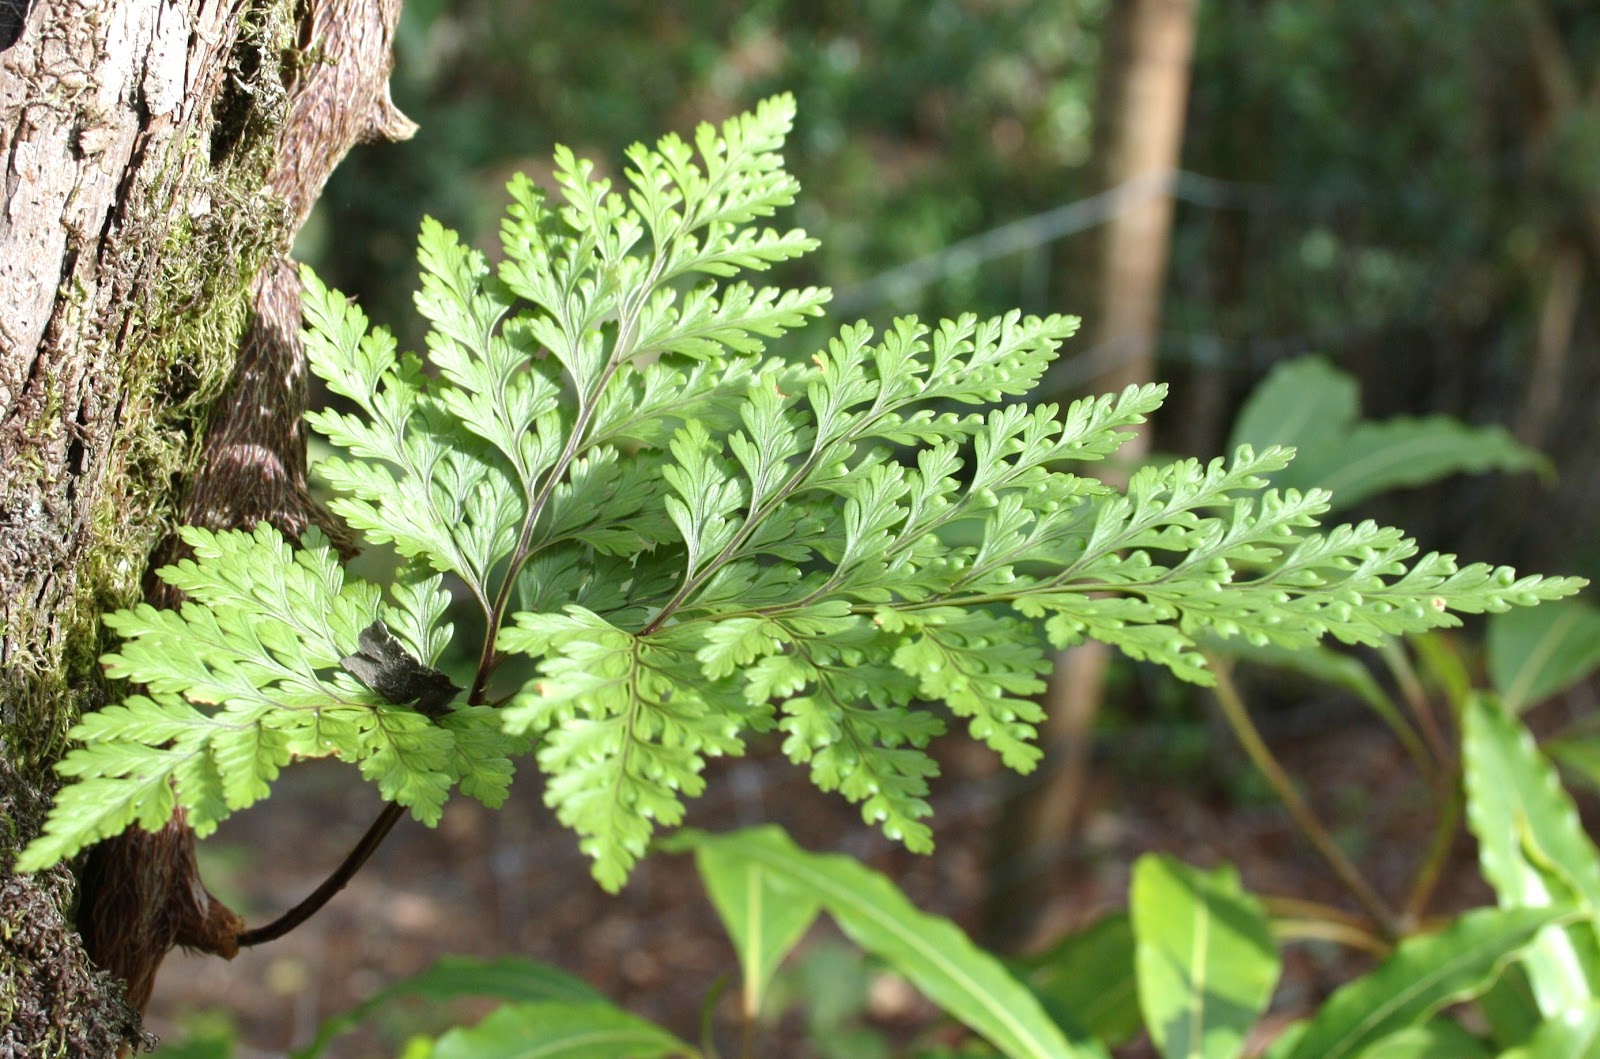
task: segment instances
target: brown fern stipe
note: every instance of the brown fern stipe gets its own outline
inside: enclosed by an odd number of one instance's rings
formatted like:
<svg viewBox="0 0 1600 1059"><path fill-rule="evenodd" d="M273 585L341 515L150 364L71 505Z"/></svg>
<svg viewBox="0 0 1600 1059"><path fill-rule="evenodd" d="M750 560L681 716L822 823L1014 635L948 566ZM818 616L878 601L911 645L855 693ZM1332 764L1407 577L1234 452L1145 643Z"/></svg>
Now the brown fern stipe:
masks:
<svg viewBox="0 0 1600 1059"><path fill-rule="evenodd" d="M306 443L302 422L307 402L305 357L300 343L301 307L297 273L286 254L336 164L358 141L407 139L416 129L393 105L388 94L392 42L401 0L315 0L303 20L300 55L307 61L293 87L270 188L287 208L280 253L265 264L254 286L254 316L241 343L232 379L206 435L202 463L191 483L180 521L214 530L248 529L265 520L294 540L310 525L318 525L343 552L351 551L350 535L311 499L306 483ZM193 833L179 812L157 833L133 828L91 850L84 870L78 925L92 960L126 980L132 1002L142 1011L149 998L160 963L174 945L232 958L245 923L207 891L196 869ZM176 606L182 594L150 577L145 598L158 607ZM181 557L181 543L173 536L154 551L151 570Z"/></svg>
<svg viewBox="0 0 1600 1059"><path fill-rule="evenodd" d="M81 907L79 926L88 951L98 964L127 981L130 1002L142 1011L150 998L156 972L167 951L178 945L231 958L238 951L234 937L245 928L242 920L206 890L196 868L194 834L178 813L161 831L153 833L134 828L91 849L81 879Z"/></svg>

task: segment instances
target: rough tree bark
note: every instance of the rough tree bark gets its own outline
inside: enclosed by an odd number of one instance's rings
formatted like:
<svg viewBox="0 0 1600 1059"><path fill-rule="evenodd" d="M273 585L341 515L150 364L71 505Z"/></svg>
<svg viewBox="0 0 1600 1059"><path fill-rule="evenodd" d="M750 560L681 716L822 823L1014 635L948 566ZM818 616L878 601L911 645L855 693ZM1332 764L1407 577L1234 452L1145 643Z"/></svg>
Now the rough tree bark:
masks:
<svg viewBox="0 0 1600 1059"><path fill-rule="evenodd" d="M174 942L227 953L239 923L207 894L193 870L192 837L177 819L162 833L104 846L93 855L84 894L67 866L30 877L8 872L16 851L36 833L55 783L51 770L79 713L102 705L100 612L138 599L148 558L181 519L220 528L268 519L293 535L320 516L304 492L303 372L297 339L298 290L285 254L334 166L358 139L407 137L414 128L389 103L386 88L397 0L0 0L0 157L5 158L0 237L0 1056L105 1056L144 1041L137 1014L161 958Z"/></svg>

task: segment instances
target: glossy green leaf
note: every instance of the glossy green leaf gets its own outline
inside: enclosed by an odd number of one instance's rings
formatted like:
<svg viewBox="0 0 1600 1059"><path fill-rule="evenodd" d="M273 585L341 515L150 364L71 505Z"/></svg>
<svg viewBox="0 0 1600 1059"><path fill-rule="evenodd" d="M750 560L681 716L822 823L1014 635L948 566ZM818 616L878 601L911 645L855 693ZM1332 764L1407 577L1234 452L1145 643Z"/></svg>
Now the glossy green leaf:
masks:
<svg viewBox="0 0 1600 1059"><path fill-rule="evenodd" d="M1291 1023L1279 1034L1265 1054L1267 1059L1281 1059L1292 1054L1298 1046L1298 1042L1303 1038L1310 1025L1307 1020L1302 1019Z"/></svg>
<svg viewBox="0 0 1600 1059"><path fill-rule="evenodd" d="M1269 1059L1354 1059L1370 1046L1405 1027L1422 1024L1441 1008L1476 996L1490 986L1507 963L1521 955L1542 929L1560 920L1564 912L1547 908L1483 909L1467 913L1442 932L1408 938L1374 971L1338 989L1288 1047L1269 1050Z"/></svg>
<svg viewBox="0 0 1600 1059"><path fill-rule="evenodd" d="M357 1006L321 1024L313 1043L292 1053L294 1059L317 1059L336 1036L350 1031L377 1010L403 998L416 997L435 1003L469 997L478 997L521 1002L560 1001L570 1003L604 1002L603 995L581 980L552 966L512 956L488 961L448 954L425 970L377 992Z"/></svg>
<svg viewBox="0 0 1600 1059"><path fill-rule="evenodd" d="M1539 752L1527 730L1491 696L1477 695L1468 700L1463 731L1468 824L1478 840L1480 867L1497 894L1502 908L1561 906L1576 902L1592 912L1600 907L1600 855L1584 833L1574 803L1560 785L1556 771ZM1526 967L1534 992L1546 1017L1585 1008L1600 979L1600 948L1592 921L1573 929L1552 928L1529 950Z"/></svg>
<svg viewBox="0 0 1600 1059"><path fill-rule="evenodd" d="M1260 385L1243 408L1234 428L1232 444L1295 446L1298 451L1295 463L1272 478L1280 488L1323 488L1332 492L1332 509L1344 508L1388 489L1421 485L1458 473L1535 470L1548 475L1551 466L1543 455L1522 445L1500 426L1477 428L1445 416L1361 422L1355 381L1322 358L1308 357L1280 365Z"/></svg>
<svg viewBox="0 0 1600 1059"><path fill-rule="evenodd" d="M551 1002L504 1005L473 1027L454 1029L438 1039L430 1059L649 1059L700 1055L697 1051L662 1028L603 1002Z"/></svg>
<svg viewBox="0 0 1600 1059"><path fill-rule="evenodd" d="M1441 1018L1420 1026L1408 1027L1384 1038L1360 1053L1359 1059L1489 1059L1494 1053L1479 1039L1453 1020Z"/></svg>
<svg viewBox="0 0 1600 1059"><path fill-rule="evenodd" d="M1596 790L1600 790L1600 735L1576 735L1549 740L1541 744L1541 750L1566 770L1569 776Z"/></svg>
<svg viewBox="0 0 1600 1059"><path fill-rule="evenodd" d="M1600 1010L1592 1006L1586 1010L1543 1022L1527 1043L1501 1054L1500 1059L1600 1059Z"/></svg>
<svg viewBox="0 0 1600 1059"><path fill-rule="evenodd" d="M1472 690L1472 678L1468 671L1461 647L1448 633L1423 633L1408 637L1407 642L1415 652L1421 670L1430 686L1442 693L1454 713L1459 714L1464 709L1468 697Z"/></svg>
<svg viewBox="0 0 1600 1059"><path fill-rule="evenodd" d="M820 906L814 897L797 887L791 879L775 874L758 862L728 852L715 844L702 844L695 849L696 866L714 905L736 948L743 977L743 1004L745 1017L752 1020L760 1014L766 990L778 965L814 922Z"/></svg>
<svg viewBox="0 0 1600 1059"><path fill-rule="evenodd" d="M1488 1026L1490 1038L1502 1049L1522 1044L1531 1038L1543 1021L1524 967L1520 964L1510 964L1491 987L1477 998L1476 1007Z"/></svg>
<svg viewBox="0 0 1600 1059"><path fill-rule="evenodd" d="M1344 508L1391 489L1420 486L1457 474L1495 471L1551 473L1549 461L1541 454L1518 443L1502 426L1473 427L1445 415L1420 418L1398 418L1386 421L1358 423L1334 445L1309 449L1281 484L1288 487L1317 485L1333 493L1335 510Z"/></svg>
<svg viewBox="0 0 1600 1059"><path fill-rule="evenodd" d="M1166 1059L1231 1059L1241 1052L1246 1035L1269 1001L1282 965L1261 902L1243 891L1236 871L1228 865L1211 872L1198 870L1168 856L1146 855L1135 864L1130 899L1130 915L1136 941L1135 960L1140 1006L1153 1041Z"/></svg>
<svg viewBox="0 0 1600 1059"><path fill-rule="evenodd" d="M994 957L980 949L950 920L920 912L886 877L843 855L815 854L801 849L779 828L771 825L724 834L683 831L663 843L668 849L715 848L731 862L743 859L786 881L821 905L850 939L900 973L945 1011L1012 1057L1059 1057L1077 1059L1087 1054L1072 1046L1049 1018L1037 998Z"/></svg>
<svg viewBox="0 0 1600 1059"><path fill-rule="evenodd" d="M1533 608L1493 615L1488 622L1488 666L1491 683L1510 709L1519 712L1562 691L1600 667L1600 609L1575 598Z"/></svg>
<svg viewBox="0 0 1600 1059"><path fill-rule="evenodd" d="M1132 1038L1142 1025L1134 967L1134 938L1130 919L1126 913L1114 913L1103 917L1083 931L1062 938L1045 951L1024 960L1032 985L1053 1011L1059 1011L1075 1026L1109 1044L1121 1044Z"/></svg>
<svg viewBox="0 0 1600 1059"><path fill-rule="evenodd" d="M1305 357L1278 364L1247 398L1236 419L1229 444L1231 449L1246 443L1258 449L1274 444L1310 451L1333 443L1359 415L1359 392L1355 380L1320 357Z"/></svg>

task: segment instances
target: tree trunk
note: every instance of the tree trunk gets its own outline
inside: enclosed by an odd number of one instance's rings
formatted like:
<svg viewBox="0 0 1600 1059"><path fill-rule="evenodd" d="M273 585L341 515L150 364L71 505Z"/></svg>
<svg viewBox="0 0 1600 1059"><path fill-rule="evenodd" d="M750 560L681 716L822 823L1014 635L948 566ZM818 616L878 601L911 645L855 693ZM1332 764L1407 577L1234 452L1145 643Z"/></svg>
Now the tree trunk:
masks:
<svg viewBox="0 0 1600 1059"><path fill-rule="evenodd" d="M1110 647L1095 641L1058 654L1043 702L1048 715L1041 733L1045 755L1036 781L1006 801L997 833L986 916L987 935L996 945L1023 946L1035 931L1057 882L1051 870L1065 851L1079 818L1087 780L1093 724L1099 709ZM1107 10L1096 109L1096 153L1105 189L1172 176L1180 159L1198 0L1120 0ZM1092 355L1101 367L1086 391L1098 395L1154 379L1156 344L1173 206L1170 193L1142 199L1109 220L1098 240L1096 309L1086 320ZM1117 462L1100 477L1124 485L1129 466L1145 457L1149 441L1141 431L1117 452ZM1063 405L1078 394L1062 394Z"/></svg>
<svg viewBox="0 0 1600 1059"><path fill-rule="evenodd" d="M0 237L0 654L0 868L37 832L73 722L108 699L99 668L101 611L138 600L148 557L180 518L219 527L270 519L293 533L318 516L304 493L303 379L297 335L298 293L284 255L336 162L358 138L404 137L412 128L387 101L389 49L400 0L34 0L32 5L4 0L0 28L0 154L5 161ZM180 821L101 862L100 886L78 899L76 877L65 866L30 877L0 872L0 1056L108 1056L143 1039L121 975L146 995L155 964L174 941L225 950L227 937L195 938L193 915L215 911L193 873L192 838ZM70 913L140 953L138 969L86 948Z"/></svg>

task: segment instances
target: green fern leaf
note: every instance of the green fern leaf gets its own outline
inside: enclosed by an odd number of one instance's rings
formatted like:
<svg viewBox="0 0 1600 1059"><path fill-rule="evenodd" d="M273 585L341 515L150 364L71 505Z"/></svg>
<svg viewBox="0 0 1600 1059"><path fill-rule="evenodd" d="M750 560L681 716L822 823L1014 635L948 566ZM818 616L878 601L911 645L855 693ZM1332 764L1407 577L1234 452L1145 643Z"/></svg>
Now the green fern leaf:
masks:
<svg viewBox="0 0 1600 1059"><path fill-rule="evenodd" d="M22 863L39 868L129 825L160 826L180 807L200 832L262 796L292 759L334 755L358 766L383 794L431 823L454 788L494 806L504 800L517 759L533 753L559 820L576 831L606 887L620 887L658 827L677 824L711 757L741 753L750 734L777 728L785 755L910 849L930 849L927 746L952 714L1014 769L1034 767L1046 649L1097 639L1194 682L1209 682L1201 637L1300 650L1326 636L1366 644L1576 592L1580 579L1529 577L1420 550L1401 531L1369 524L1322 526L1332 500L1323 489L1269 489L1294 456L1288 448L1239 446L1229 459L1154 462L1117 489L1091 475L1166 398L1160 385L1054 405L1026 401L1079 321L1058 315L848 324L792 362L768 351L821 313L829 292L754 282L816 244L802 232L767 225L798 193L779 153L794 120L794 100L781 95L730 121L629 148L620 180L558 147L549 197L525 177L512 180L498 266L431 219L418 238L426 364L307 271L303 300L309 365L354 411L318 410L308 420L336 451L316 465L332 507L374 550L399 553L388 593L348 575L315 530L295 549L265 525L250 533L184 532L195 556L159 572L189 600L175 611L139 606L107 617L120 639L107 671L143 690L81 721L60 770L72 779ZM384 700L341 666L377 620L419 667L476 659L466 702L422 711ZM453 645L447 609L456 594L476 605L480 641Z"/></svg>

